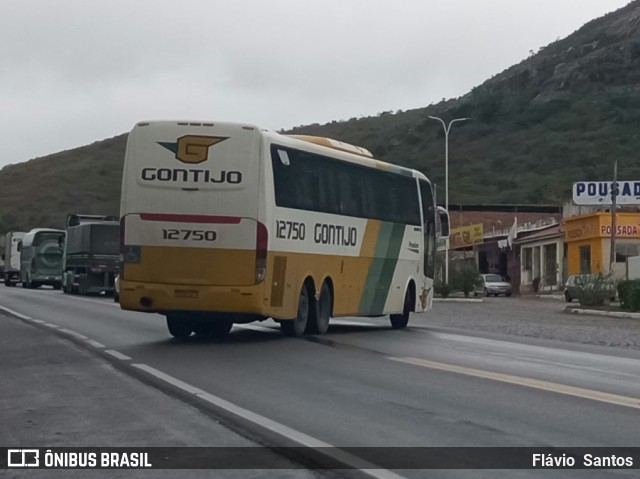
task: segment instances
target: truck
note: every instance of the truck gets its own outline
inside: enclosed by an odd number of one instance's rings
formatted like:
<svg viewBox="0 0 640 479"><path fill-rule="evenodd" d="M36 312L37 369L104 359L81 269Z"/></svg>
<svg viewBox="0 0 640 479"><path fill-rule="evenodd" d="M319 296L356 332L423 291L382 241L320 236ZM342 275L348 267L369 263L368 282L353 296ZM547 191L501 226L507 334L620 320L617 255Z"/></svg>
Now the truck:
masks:
<svg viewBox="0 0 640 479"><path fill-rule="evenodd" d="M64 250L62 287L64 293L85 295L105 293L109 295L114 293L115 278L119 270L119 237L120 225L116 218L112 216L86 215L72 214L67 217L65 249Z"/></svg>
<svg viewBox="0 0 640 479"><path fill-rule="evenodd" d="M9 287L15 286L16 284L20 282L20 256L19 245L25 234L25 232L7 232L4 238L4 253L2 257L4 261L4 269L3 274L4 284Z"/></svg>
<svg viewBox="0 0 640 479"><path fill-rule="evenodd" d="M45 228L35 228L25 234L18 246L20 251L20 279L23 288L37 288L43 285L49 285L56 289L60 289L62 282L63 251L65 234L64 230Z"/></svg>

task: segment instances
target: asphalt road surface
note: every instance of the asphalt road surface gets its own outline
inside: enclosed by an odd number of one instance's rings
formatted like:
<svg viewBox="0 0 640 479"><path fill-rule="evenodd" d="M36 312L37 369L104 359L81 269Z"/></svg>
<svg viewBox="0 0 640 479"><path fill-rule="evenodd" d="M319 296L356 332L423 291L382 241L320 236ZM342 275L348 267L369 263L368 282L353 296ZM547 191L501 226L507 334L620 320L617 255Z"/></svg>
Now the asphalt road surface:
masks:
<svg viewBox="0 0 640 479"><path fill-rule="evenodd" d="M294 440L341 447L632 447L640 445L640 351L627 347L597 346L602 341L566 341L584 336L579 324L559 324L567 319L560 302L533 302L516 298L497 298L479 303L436 303L431 313L414 315L407 330L391 330L387 318L334 319L328 334L300 339L285 338L273 321L235 326L227 340L219 341L194 337L180 341L169 337L163 316L122 311L109 298L69 296L49 289L31 290L0 287L0 306L109 351L143 371L186 391L191 387L217 407L227 421L239 420L245 427L244 431L262 430ZM637 470L491 471L394 471L407 477L637 477ZM560 341L546 328L538 337L526 327L542 318L562 331Z"/></svg>

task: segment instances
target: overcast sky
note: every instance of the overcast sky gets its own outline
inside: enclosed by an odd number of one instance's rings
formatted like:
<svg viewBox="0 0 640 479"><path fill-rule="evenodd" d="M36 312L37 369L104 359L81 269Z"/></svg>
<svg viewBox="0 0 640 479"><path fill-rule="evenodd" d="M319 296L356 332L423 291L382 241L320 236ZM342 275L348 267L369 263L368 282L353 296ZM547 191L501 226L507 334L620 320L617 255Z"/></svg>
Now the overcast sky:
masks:
<svg viewBox="0 0 640 479"><path fill-rule="evenodd" d="M445 98L458 97L552 41L567 36L587 22L627 4L629 0L182 0L174 2L155 0L1 0L0 17L0 167L84 145L129 131L136 121L152 119L226 120L247 122L274 129L374 115L381 111L420 108Z"/></svg>

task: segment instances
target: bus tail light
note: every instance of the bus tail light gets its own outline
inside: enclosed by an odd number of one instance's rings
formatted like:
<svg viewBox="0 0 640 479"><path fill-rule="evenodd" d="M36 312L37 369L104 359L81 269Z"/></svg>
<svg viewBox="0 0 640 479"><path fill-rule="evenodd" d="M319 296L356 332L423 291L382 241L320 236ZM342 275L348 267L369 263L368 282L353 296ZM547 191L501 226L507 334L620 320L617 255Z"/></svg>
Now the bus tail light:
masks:
<svg viewBox="0 0 640 479"><path fill-rule="evenodd" d="M121 280L124 272L124 253L125 231L125 217L123 216L120 220L119 243L119 252L120 250L119 259L119 273Z"/></svg>
<svg viewBox="0 0 640 479"><path fill-rule="evenodd" d="M266 227L262 222L257 222L256 241L256 283L260 283L265 279L266 269L266 265L268 242L268 232Z"/></svg>

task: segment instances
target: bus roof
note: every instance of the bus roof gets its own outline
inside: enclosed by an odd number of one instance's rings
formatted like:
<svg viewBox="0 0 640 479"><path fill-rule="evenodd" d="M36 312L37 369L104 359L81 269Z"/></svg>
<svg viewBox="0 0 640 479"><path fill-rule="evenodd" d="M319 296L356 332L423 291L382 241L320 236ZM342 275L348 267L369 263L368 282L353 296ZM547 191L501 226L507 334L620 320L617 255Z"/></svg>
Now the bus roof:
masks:
<svg viewBox="0 0 640 479"><path fill-rule="evenodd" d="M371 158L373 158L372 152L362 147L329 138L306 135L287 135L294 138L335 149Z"/></svg>
<svg viewBox="0 0 640 479"><path fill-rule="evenodd" d="M273 130L262 128L250 123L246 123L222 121L202 121L152 120L137 122L135 127L144 127L156 124L173 124L177 126L196 126L213 127L217 125L225 125L250 130L255 130L268 137L273 141L280 142L303 149L310 149L326 155L330 154L339 159L358 163L362 165L386 170L395 173L416 177L429 182L428 178L420 171L375 159L370 151L365 148L330 138L311 135L291 135L277 132Z"/></svg>
<svg viewBox="0 0 640 479"><path fill-rule="evenodd" d="M338 159L357 163L365 166L382 169L390 172L410 176L429 181L425 175L417 170L390 163L375 159L369 150L364 148L329 138L306 135L292 135L282 134L268 130L262 130L273 142L281 142L286 145L290 146L294 145L302 149L314 150L325 155L330 155Z"/></svg>

